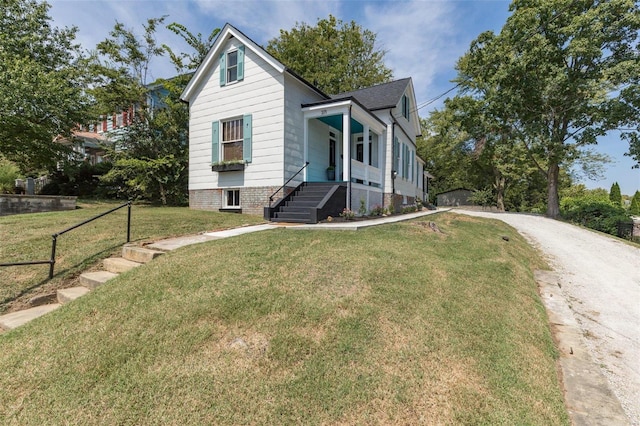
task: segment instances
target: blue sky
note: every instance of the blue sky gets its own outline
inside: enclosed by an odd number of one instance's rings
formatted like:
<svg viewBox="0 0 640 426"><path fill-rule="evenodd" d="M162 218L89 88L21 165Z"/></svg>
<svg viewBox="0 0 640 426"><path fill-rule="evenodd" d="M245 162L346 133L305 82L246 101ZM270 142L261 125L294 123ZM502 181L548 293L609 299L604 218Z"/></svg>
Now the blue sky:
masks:
<svg viewBox="0 0 640 426"><path fill-rule="evenodd" d="M258 43L264 45L279 34L279 29L290 29L298 22L312 23L331 14L344 21L354 20L362 26L375 32L379 47L386 51L385 64L393 70L395 78L412 77L419 106L448 90L454 85L449 82L456 74L454 67L457 59L467 50L471 41L485 30L499 31L509 15L509 1L499 0L320 0L235 0L160 0L156 1L142 0L48 0L52 7L50 13L56 26L75 26L79 27L78 40L84 48L89 50L106 37L116 20L137 32L142 32L142 24L149 18L167 15L166 23L177 22L186 26L191 32L205 35L229 22ZM631 169L633 163L630 158L623 155L629 146L614 135L608 135L594 148L599 152L608 154L614 162L605 167L604 179L598 181L582 180L590 188L601 187L608 190L613 182L619 182L623 194L631 195L640 188L640 169ZM153 63L150 81L156 78L172 76L174 70L166 60ZM158 33L158 41L169 45L176 51L187 47L172 33L165 29ZM442 107L442 99L420 109L419 114L425 118L432 109Z"/></svg>

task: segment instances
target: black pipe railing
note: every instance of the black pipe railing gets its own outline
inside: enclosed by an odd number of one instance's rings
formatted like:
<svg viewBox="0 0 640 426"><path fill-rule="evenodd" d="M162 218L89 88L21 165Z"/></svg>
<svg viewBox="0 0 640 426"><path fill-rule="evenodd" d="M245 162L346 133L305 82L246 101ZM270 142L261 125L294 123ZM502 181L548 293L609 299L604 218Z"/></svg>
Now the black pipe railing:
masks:
<svg viewBox="0 0 640 426"><path fill-rule="evenodd" d="M309 165L309 162L305 162L304 166L300 169L292 176L286 181L284 185L283 185L277 190L272 194L269 197L269 208L271 208L274 196L281 190L286 187L287 184L292 180L300 173Z"/></svg>
<svg viewBox="0 0 640 426"><path fill-rule="evenodd" d="M129 201L108 211L95 216L71 227L57 233L52 234L52 243L51 256L49 260L6 263L1 263L0 267L11 266L20 266L44 264L50 264L49 273L49 279L52 279L54 274L57 240L58 237L79 227L91 222L125 207L128 207L127 220L127 243L131 242L130 241L131 207L133 202Z"/></svg>

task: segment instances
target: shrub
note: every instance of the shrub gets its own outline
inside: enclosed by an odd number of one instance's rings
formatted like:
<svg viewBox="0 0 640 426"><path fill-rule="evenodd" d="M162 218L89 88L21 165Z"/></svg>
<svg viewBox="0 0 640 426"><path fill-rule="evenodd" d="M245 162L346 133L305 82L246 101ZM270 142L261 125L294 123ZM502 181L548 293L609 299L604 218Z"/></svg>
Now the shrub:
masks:
<svg viewBox="0 0 640 426"><path fill-rule="evenodd" d="M633 197L632 198L631 203L629 209L629 214L636 216L640 216L640 191L636 191Z"/></svg>
<svg viewBox="0 0 640 426"><path fill-rule="evenodd" d="M355 212L354 212L346 207L340 214L340 216L344 218L346 220L353 220L355 217Z"/></svg>
<svg viewBox="0 0 640 426"><path fill-rule="evenodd" d="M366 206L366 202L364 198L362 196L360 199L360 206L358 212L359 215L362 216L366 215L366 210L367 212Z"/></svg>
<svg viewBox="0 0 640 426"><path fill-rule="evenodd" d="M474 191L469 198L470 201L477 205L485 207L494 204L494 196L492 191L490 188L486 188L486 189Z"/></svg>
<svg viewBox="0 0 640 426"><path fill-rule="evenodd" d="M100 177L108 172L111 167L111 163L105 162L94 165L88 163L82 162L74 164L66 164L63 169L55 172L51 174L49 183L44 186L41 192L44 195L59 195L89 197L105 197L106 191L100 181Z"/></svg>
<svg viewBox="0 0 640 426"><path fill-rule="evenodd" d="M415 212L417 209L418 208L414 205L409 206L403 207L402 212L403 214L412 213L410 212Z"/></svg>
<svg viewBox="0 0 640 426"><path fill-rule="evenodd" d="M8 160L0 159L0 193L13 193L15 188L15 180L19 178L20 176L19 168L12 162Z"/></svg>
<svg viewBox="0 0 640 426"><path fill-rule="evenodd" d="M379 205L375 205L373 209L371 210L370 215L373 216L381 216L385 213L385 209L381 206Z"/></svg>
<svg viewBox="0 0 640 426"><path fill-rule="evenodd" d="M617 235L617 226L618 222L627 222L631 219L622 207L605 200L589 197L568 197L561 200L560 208L562 217L569 221L603 232L613 235Z"/></svg>

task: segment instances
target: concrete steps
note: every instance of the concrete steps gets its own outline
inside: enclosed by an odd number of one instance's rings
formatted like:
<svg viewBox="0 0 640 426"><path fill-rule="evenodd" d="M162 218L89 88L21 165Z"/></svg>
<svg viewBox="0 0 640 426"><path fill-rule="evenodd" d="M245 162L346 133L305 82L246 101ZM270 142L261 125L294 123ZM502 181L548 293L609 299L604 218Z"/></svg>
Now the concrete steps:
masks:
<svg viewBox="0 0 640 426"><path fill-rule="evenodd" d="M164 254L164 252L131 245L125 245L122 251L122 255L125 259L136 262L141 263L147 263L155 258Z"/></svg>
<svg viewBox="0 0 640 426"><path fill-rule="evenodd" d="M89 288L82 286L78 287L74 287L63 289L57 290L57 299L60 304L64 304L74 300L82 296L83 296L91 291Z"/></svg>
<svg viewBox="0 0 640 426"><path fill-rule="evenodd" d="M103 284L116 277L121 273L131 270L151 261L165 252L161 251L148 249L132 245L125 245L122 250L122 257L115 257L106 259L102 262L104 270L90 272L86 272L80 275L79 280L81 286L57 290L57 303L45 304L32 308L0 316L0 329L11 330L30 321L56 309L62 305L83 296Z"/></svg>
<svg viewBox="0 0 640 426"><path fill-rule="evenodd" d="M95 272L89 272L81 274L79 278L80 284L88 289L93 290L113 278L117 277L119 274L106 271L97 271Z"/></svg>
<svg viewBox="0 0 640 426"><path fill-rule="evenodd" d="M142 265L142 263L130 260L120 257L115 257L111 258L108 258L103 261L103 267L106 271L118 274L121 273L126 272Z"/></svg>
<svg viewBox="0 0 640 426"><path fill-rule="evenodd" d="M62 304L57 303L53 304L43 305L28 309L16 312L14 312L0 316L0 328L7 330L12 330L33 320L60 307Z"/></svg>

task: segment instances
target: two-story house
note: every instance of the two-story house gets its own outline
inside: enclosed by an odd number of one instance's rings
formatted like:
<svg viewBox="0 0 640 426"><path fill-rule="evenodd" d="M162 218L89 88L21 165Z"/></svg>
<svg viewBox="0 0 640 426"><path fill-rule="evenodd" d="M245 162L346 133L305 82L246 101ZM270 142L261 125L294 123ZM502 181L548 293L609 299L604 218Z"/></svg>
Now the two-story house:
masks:
<svg viewBox="0 0 640 426"><path fill-rule="evenodd" d="M278 221L316 222L347 208L357 212L363 204L368 212L376 206L401 208L424 198L424 161L416 155L416 138L421 132L412 80L407 78L356 91L329 96L296 74L237 29L227 23L220 33L205 59L180 97L189 104L189 199L191 208L264 214L267 219Z"/></svg>

